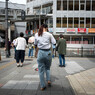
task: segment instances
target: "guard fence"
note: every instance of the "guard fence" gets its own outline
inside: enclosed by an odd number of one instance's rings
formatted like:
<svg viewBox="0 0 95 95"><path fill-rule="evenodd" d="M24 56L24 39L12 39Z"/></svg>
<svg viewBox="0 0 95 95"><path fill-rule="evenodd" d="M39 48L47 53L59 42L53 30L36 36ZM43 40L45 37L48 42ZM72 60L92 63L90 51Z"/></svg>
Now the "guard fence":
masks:
<svg viewBox="0 0 95 95"><path fill-rule="evenodd" d="M95 57L95 48L82 48L84 47L78 48L73 48L69 47L71 48L67 48L66 52L66 56L69 57ZM56 56L58 56L58 52L56 50L55 55Z"/></svg>

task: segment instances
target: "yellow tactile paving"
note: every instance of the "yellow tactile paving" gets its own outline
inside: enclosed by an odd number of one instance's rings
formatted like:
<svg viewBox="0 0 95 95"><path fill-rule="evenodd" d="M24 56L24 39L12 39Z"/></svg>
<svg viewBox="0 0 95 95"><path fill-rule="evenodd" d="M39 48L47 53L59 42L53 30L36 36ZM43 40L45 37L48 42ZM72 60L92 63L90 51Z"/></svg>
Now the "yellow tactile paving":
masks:
<svg viewBox="0 0 95 95"><path fill-rule="evenodd" d="M11 62L6 64L0 67L0 71L1 70L11 65L12 64L17 63L14 61Z"/></svg>
<svg viewBox="0 0 95 95"><path fill-rule="evenodd" d="M95 68L85 71L72 75L67 76L68 79L75 93L75 95L95 95Z"/></svg>

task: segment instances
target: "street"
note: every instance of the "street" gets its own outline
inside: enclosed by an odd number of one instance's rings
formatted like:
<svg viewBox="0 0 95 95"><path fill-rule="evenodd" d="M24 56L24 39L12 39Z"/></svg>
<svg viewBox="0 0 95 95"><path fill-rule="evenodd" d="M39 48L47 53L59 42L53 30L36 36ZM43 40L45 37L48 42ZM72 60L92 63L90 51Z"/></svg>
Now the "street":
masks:
<svg viewBox="0 0 95 95"><path fill-rule="evenodd" d="M36 58L28 58L26 55L25 60L23 67L18 67L17 68L16 63L13 57L7 58L1 56L2 58L2 59L0 62L0 95L95 95L95 58L91 58L71 57L66 57L66 67L59 67L59 62L58 57L53 58L52 61L51 72L51 76L52 86L50 87L47 86L46 90L45 91L41 91L40 88L40 84L38 72L34 70L38 67L37 66Z"/></svg>

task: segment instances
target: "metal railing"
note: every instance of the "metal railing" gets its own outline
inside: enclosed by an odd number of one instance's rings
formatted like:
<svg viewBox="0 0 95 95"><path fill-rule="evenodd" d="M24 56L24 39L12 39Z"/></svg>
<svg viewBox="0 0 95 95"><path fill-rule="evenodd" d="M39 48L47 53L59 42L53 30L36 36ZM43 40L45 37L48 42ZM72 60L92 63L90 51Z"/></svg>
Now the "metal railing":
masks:
<svg viewBox="0 0 95 95"><path fill-rule="evenodd" d="M66 56L71 57L95 57L95 48L82 48L84 47L78 48L73 48L69 47L71 48L67 48L66 52ZM56 56L58 56L58 52L56 52Z"/></svg>

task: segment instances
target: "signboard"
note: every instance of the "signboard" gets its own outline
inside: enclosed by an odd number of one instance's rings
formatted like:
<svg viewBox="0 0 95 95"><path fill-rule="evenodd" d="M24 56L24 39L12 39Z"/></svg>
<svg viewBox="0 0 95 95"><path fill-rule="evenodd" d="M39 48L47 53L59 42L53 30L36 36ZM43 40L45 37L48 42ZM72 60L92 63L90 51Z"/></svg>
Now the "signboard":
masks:
<svg viewBox="0 0 95 95"><path fill-rule="evenodd" d="M71 32L75 33L75 29L74 28L72 29L68 28L67 31L67 32Z"/></svg>
<svg viewBox="0 0 95 95"><path fill-rule="evenodd" d="M50 32L53 32L53 28L48 28L49 33Z"/></svg>
<svg viewBox="0 0 95 95"><path fill-rule="evenodd" d="M95 28L89 28L88 33L95 33Z"/></svg>
<svg viewBox="0 0 95 95"><path fill-rule="evenodd" d="M86 28L78 28L78 33L86 33Z"/></svg>

